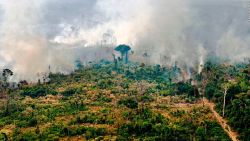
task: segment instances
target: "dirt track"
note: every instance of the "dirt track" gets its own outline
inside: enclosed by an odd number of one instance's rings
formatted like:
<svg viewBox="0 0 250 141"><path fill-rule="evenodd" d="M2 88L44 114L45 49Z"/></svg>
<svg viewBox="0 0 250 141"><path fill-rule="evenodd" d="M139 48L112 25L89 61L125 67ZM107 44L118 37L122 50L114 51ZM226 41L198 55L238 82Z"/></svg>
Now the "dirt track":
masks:
<svg viewBox="0 0 250 141"><path fill-rule="evenodd" d="M213 113L213 114L215 117L217 121L221 126L224 130L229 136L231 139L231 140L236 141L238 141L237 137L238 135L238 133L231 130L230 126L228 125L226 120L222 117L214 110L215 104L211 102L210 102L206 99L205 98L204 103L207 107L208 106Z"/></svg>

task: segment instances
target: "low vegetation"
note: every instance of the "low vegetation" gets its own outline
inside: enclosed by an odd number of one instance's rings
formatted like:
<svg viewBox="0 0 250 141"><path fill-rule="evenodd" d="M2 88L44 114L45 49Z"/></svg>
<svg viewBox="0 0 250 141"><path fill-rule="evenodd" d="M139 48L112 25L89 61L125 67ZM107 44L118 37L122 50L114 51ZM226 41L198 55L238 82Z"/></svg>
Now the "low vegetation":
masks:
<svg viewBox="0 0 250 141"><path fill-rule="evenodd" d="M9 98L2 98L0 102L0 138L3 140L25 140L29 141L38 140L89 140L93 139L98 140L204 140L210 140L215 141L220 140L229 141L230 139L216 120L213 114L208 107L204 106L201 100L203 95L198 92L198 86L192 85L191 81L178 81L174 68L166 68L159 65L151 66L136 64L115 65L109 62L105 62L88 67L81 66L76 71L69 75L57 74L50 74L50 83L26 85L19 88L7 91ZM211 63L207 63L204 69L203 74L195 76L201 85L205 85L205 96L210 100L216 104L216 109L222 116L223 110L224 85L230 83L227 91L224 112L225 119L227 119L230 126L239 133L239 140L250 140L250 110L249 65L233 66L225 66ZM209 76L206 83L203 83L205 76ZM226 74L228 73L231 81L228 81ZM2 94L7 93L3 89Z"/></svg>

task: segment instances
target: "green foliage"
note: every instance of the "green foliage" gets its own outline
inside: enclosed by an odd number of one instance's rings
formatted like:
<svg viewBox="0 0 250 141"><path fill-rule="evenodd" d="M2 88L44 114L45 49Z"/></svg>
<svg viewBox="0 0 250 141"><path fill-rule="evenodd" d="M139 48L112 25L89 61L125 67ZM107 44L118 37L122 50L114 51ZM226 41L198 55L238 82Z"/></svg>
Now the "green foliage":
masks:
<svg viewBox="0 0 250 141"><path fill-rule="evenodd" d="M134 137L132 136L137 137L143 139L149 138L154 139L161 139L159 140L169 139L169 140L173 139L173 131L168 125L168 123L166 119L160 114L154 114L148 109L137 109L135 113L133 112L129 114L128 113L129 117L126 117L131 121L128 123L124 124L119 127L118 131L119 139L131 140Z"/></svg>
<svg viewBox="0 0 250 141"><path fill-rule="evenodd" d="M28 125L28 126L32 127L37 125L38 122L36 118L33 118L29 120Z"/></svg>
<svg viewBox="0 0 250 141"><path fill-rule="evenodd" d="M118 101L119 106L120 105L124 105L129 108L134 109L138 108L138 103L136 99L131 97L127 97L129 98L125 98Z"/></svg>
<svg viewBox="0 0 250 141"><path fill-rule="evenodd" d="M21 95L25 96L29 96L33 98L34 98L47 95L48 94L52 94L54 95L58 93L51 88L47 86L43 85L35 85L37 86L29 87L24 87L21 91Z"/></svg>
<svg viewBox="0 0 250 141"><path fill-rule="evenodd" d="M217 140L230 141L229 137L227 135L222 129L220 125L215 121L213 122L206 122L205 126L202 128L205 129L206 132L205 137L207 140ZM205 130L201 130L198 132L201 132L203 134L202 132ZM198 139L200 137L199 135Z"/></svg>
<svg viewBox="0 0 250 141"><path fill-rule="evenodd" d="M178 110L170 112L171 115L175 117L180 117L186 113L184 110Z"/></svg>
<svg viewBox="0 0 250 141"><path fill-rule="evenodd" d="M250 109L249 111L250 103L250 96L249 91L248 93L250 87L249 74L249 65L244 65L228 66L228 67L217 65L210 64L211 67L209 73L210 77L209 77L205 92L207 98L216 102L216 107L219 113L222 113L224 90L225 90L222 86L226 84L232 83L228 89L227 91L226 98L225 115L228 120L231 127L240 133L240 139L243 140L250 140L249 132L250 124Z"/></svg>
<svg viewBox="0 0 250 141"><path fill-rule="evenodd" d="M196 130L195 134L196 134L198 140L203 141L201 140L205 140L206 131L205 130L203 127L198 127Z"/></svg>
<svg viewBox="0 0 250 141"><path fill-rule="evenodd" d="M192 85L188 83L180 82L176 84L177 89L177 91L178 89L177 94L183 94L184 93L189 95L190 96L194 96L194 89Z"/></svg>
<svg viewBox="0 0 250 141"><path fill-rule="evenodd" d="M7 137L6 133L0 133L0 140L3 141L7 141L8 139L8 135Z"/></svg>
<svg viewBox="0 0 250 141"><path fill-rule="evenodd" d="M60 93L64 96L71 96L75 94L78 94L82 92L82 89L80 88L76 88L70 87L66 89L62 92Z"/></svg>
<svg viewBox="0 0 250 141"><path fill-rule="evenodd" d="M36 141L40 139L39 137L40 136L35 133L36 132L28 131L30 132L26 132L19 135L14 138L14 140L19 141Z"/></svg>
<svg viewBox="0 0 250 141"><path fill-rule="evenodd" d="M32 118L29 118L23 119L18 122L17 121L17 125L16 123L17 127L32 127L36 126L38 122L36 118L30 117Z"/></svg>
<svg viewBox="0 0 250 141"><path fill-rule="evenodd" d="M172 91L170 90L163 90L159 91L159 94L162 96L168 96L172 95Z"/></svg>
<svg viewBox="0 0 250 141"><path fill-rule="evenodd" d="M112 101L112 98L110 98L106 96L103 94L98 94L96 100L96 101L100 102L104 102L108 103Z"/></svg>
<svg viewBox="0 0 250 141"><path fill-rule="evenodd" d="M216 91L216 89L218 89L216 85L217 84L211 83L209 83L206 87L205 93L206 97L210 100L214 97L212 96L215 95Z"/></svg>
<svg viewBox="0 0 250 141"><path fill-rule="evenodd" d="M65 125L61 124L55 124L53 125L42 133L41 138L44 140L57 140L61 137L70 136L83 135L87 138L85 139L89 139L105 135L106 133L106 129L102 128L96 128L80 126L66 127Z"/></svg>
<svg viewBox="0 0 250 141"><path fill-rule="evenodd" d="M73 124L89 123L102 124L113 124L114 122L114 120L106 114L101 114L99 115L95 113L87 113L89 114L82 116L84 117L77 116L75 120L72 122L70 123Z"/></svg>
<svg viewBox="0 0 250 141"><path fill-rule="evenodd" d="M211 114L210 109L199 107L188 111L168 104L167 99L160 96L170 96L170 104L179 102L186 103L194 102L199 100L198 92L198 88L191 85L190 82L176 82L181 69L176 66L170 68L166 68L160 65L150 66L143 64L132 63L128 64L113 64L103 61L97 64L90 63L88 67L84 67L79 64L77 70L68 75L50 73L51 83L44 85L32 85L24 86L20 89L10 91L11 100L8 106L8 114L4 114L5 108L0 109L0 125L1 129L8 129L14 125L13 134L7 136L12 136L13 140L59 140L65 137L72 137L81 136L89 140L103 140L105 136L115 136L119 140L226 140L230 140L218 123L206 116ZM208 76L205 92L206 97L216 103L216 108L221 114L224 90L222 85L229 82L229 78L236 82L227 90L226 101L225 115L231 127L240 133L240 140L249 140L250 131L249 118L250 112L249 67L244 65L236 66L225 66L209 63L204 65L203 75L204 73ZM134 85L142 81L150 85L141 93L139 88ZM49 93L57 96L47 96ZM97 128L103 126L109 129ZM59 90L61 95L56 95ZM201 77L196 80L203 80ZM24 98L29 95L31 98ZM194 105L190 105L188 109ZM4 138L3 134L0 138Z"/></svg>
<svg viewBox="0 0 250 141"><path fill-rule="evenodd" d="M102 79L97 82L97 85L100 89L104 89L112 87L113 83L114 84L110 79L104 80L106 79Z"/></svg>
<svg viewBox="0 0 250 141"><path fill-rule="evenodd" d="M144 96L139 97L139 101L141 102L145 102L143 103L148 102L153 102L154 100L152 96L146 95L142 95Z"/></svg>

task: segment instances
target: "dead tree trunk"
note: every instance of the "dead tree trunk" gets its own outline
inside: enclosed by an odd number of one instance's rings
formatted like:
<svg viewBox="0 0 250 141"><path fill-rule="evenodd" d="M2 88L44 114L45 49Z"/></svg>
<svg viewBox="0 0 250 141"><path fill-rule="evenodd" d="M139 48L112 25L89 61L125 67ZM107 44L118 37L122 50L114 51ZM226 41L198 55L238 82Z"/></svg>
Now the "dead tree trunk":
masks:
<svg viewBox="0 0 250 141"><path fill-rule="evenodd" d="M226 97L227 93L227 88L225 88L224 92L223 105L223 112L222 110L223 114L223 118L224 117L225 111Z"/></svg>

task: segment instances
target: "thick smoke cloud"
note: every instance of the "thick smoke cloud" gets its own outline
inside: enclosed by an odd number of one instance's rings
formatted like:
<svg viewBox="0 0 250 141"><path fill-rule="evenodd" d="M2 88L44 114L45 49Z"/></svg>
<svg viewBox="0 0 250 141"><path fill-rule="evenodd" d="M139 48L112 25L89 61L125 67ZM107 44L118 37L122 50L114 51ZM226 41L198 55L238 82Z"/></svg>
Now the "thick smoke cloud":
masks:
<svg viewBox="0 0 250 141"><path fill-rule="evenodd" d="M11 68L14 72L18 72L19 75L15 75L15 79L33 78L37 72L44 71L47 67L46 65L48 61L46 57L43 57L48 54L47 49L48 45L47 44L46 39L42 32L40 32L39 27L37 27L41 16L39 11L41 2L37 1L38 2L28 0L24 0L18 1L11 0L2 2L3 14L1 26L1 38L0 42L1 48L0 52L2 66L0 67Z"/></svg>
<svg viewBox="0 0 250 141"><path fill-rule="evenodd" d="M242 61L244 58L249 57L250 52L249 43L249 30L247 1L223 0L209 0L204 1L194 0L185 1L179 0L172 1L160 0L156 1L150 0L136 1L130 0L126 0L117 1L113 0L103 1L95 1L95 4L88 16L82 17L82 22L78 21L73 23L67 22L62 24L63 30L52 41L67 44L73 44L82 43L86 46L95 44L103 40L103 34L109 31L113 31L111 35L116 37L116 44L125 43L133 46L133 49L137 51L137 56L142 56L143 52L150 54L150 63L165 63L172 64L177 61L183 66L187 65L194 68L202 60L206 59L208 55L215 56L225 61L232 62ZM137 59L143 59L143 57L137 57ZM161 58L168 58L166 61ZM90 24L91 21L96 21Z"/></svg>
<svg viewBox="0 0 250 141"><path fill-rule="evenodd" d="M189 0L185 1L181 0L142 0L138 1L132 0L69 0L0 0L0 63L2 68L10 68L16 73L15 80L26 79L35 81L37 72L47 72L50 65L53 72L71 72L74 68L74 61L79 58L83 60L90 60L99 55L89 55L99 49L98 46L107 46L112 47L118 44L127 44L131 45L135 53L131 58L141 61L149 60L148 63L154 63L172 65L176 63L185 68L193 68L198 70L199 64L203 64L207 58L212 56L231 63L242 61L245 58L250 57L250 23L248 23L248 10L247 1L225 0ZM146 58L142 56L145 52L149 55ZM93 47L92 50L86 50L86 47Z"/></svg>

